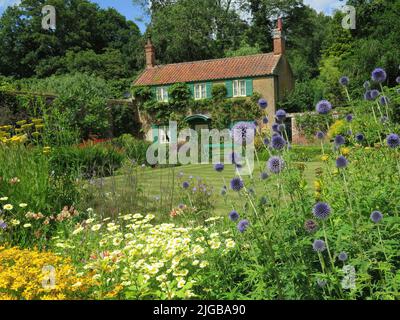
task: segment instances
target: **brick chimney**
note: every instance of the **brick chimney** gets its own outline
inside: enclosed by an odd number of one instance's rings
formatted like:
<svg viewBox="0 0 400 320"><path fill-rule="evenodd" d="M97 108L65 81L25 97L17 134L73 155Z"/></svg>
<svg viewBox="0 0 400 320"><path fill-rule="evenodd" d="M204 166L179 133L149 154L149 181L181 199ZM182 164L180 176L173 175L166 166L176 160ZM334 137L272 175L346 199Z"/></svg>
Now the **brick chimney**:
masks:
<svg viewBox="0 0 400 320"><path fill-rule="evenodd" d="M285 54L285 41L283 29L283 23L282 18L279 18L277 24L277 28L273 30L274 51L274 54L277 55L281 55Z"/></svg>
<svg viewBox="0 0 400 320"><path fill-rule="evenodd" d="M146 61L146 67L149 68L153 68L155 65L155 48L152 43L150 38L148 38L147 43L145 47Z"/></svg>

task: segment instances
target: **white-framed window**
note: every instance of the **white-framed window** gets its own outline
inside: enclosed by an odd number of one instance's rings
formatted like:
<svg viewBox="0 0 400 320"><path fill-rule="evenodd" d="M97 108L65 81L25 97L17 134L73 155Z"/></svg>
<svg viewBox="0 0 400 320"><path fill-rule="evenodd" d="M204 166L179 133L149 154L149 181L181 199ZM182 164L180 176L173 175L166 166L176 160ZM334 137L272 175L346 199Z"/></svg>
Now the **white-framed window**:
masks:
<svg viewBox="0 0 400 320"><path fill-rule="evenodd" d="M233 97L245 97L246 95L246 80L234 80L233 83Z"/></svg>
<svg viewBox="0 0 400 320"><path fill-rule="evenodd" d="M156 92L156 97L157 101L162 102L168 102L168 88L166 87L157 87Z"/></svg>
<svg viewBox="0 0 400 320"><path fill-rule="evenodd" d="M195 100L198 100L207 98L207 88L206 83L202 83L200 84L195 84L194 87L194 96Z"/></svg>
<svg viewBox="0 0 400 320"><path fill-rule="evenodd" d="M158 131L158 136L160 145L161 144L166 144L170 143L170 131L169 126L159 126Z"/></svg>

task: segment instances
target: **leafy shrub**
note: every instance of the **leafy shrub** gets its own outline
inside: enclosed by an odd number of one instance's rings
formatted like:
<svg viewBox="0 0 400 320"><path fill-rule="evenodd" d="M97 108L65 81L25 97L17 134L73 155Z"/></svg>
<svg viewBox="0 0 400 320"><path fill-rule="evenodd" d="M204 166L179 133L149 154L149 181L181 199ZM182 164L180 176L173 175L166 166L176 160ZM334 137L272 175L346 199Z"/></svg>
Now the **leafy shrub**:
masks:
<svg viewBox="0 0 400 320"><path fill-rule="evenodd" d="M146 159L146 154L147 150L151 143L146 141L134 138L131 134L124 134L119 137L112 140L112 144L117 147L123 149L125 154L130 160L134 160L135 162L140 164L145 163Z"/></svg>
<svg viewBox="0 0 400 320"><path fill-rule="evenodd" d="M68 176L89 178L109 176L113 174L116 170L120 168L124 159L124 154L120 151L108 144L102 144L90 145L75 146L69 147L67 146L58 148L50 155L50 164L53 169L55 176Z"/></svg>
<svg viewBox="0 0 400 320"><path fill-rule="evenodd" d="M227 96L227 89L225 85L223 84L212 85L212 93L211 91L212 97L216 102L224 100Z"/></svg>

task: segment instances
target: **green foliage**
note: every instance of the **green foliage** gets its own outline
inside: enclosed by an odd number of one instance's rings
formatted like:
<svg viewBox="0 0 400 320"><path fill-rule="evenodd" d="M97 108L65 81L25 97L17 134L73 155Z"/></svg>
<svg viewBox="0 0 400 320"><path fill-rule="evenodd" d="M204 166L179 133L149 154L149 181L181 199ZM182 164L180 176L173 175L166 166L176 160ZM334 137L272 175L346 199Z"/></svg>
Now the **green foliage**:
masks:
<svg viewBox="0 0 400 320"><path fill-rule="evenodd" d="M146 154L147 150L151 143L143 140L136 139L132 135L128 134L124 134L119 137L112 140L112 144L118 148L122 148L126 156L132 161L136 163L141 164L146 162Z"/></svg>
<svg viewBox="0 0 400 320"><path fill-rule="evenodd" d="M88 144L80 147L72 146L67 146L58 148L51 154L50 161L54 176L61 176L82 177L86 179L103 177L112 175L116 170L120 168L124 159L124 154L120 151L110 145L104 144Z"/></svg>
<svg viewBox="0 0 400 320"><path fill-rule="evenodd" d="M179 112L179 111L184 109L188 107L189 104L192 99L192 95L189 86L185 83L175 83L169 87L168 92L169 102L171 106L174 110Z"/></svg>
<svg viewBox="0 0 400 320"><path fill-rule="evenodd" d="M142 41L139 29L133 22L128 21L114 9L101 10L98 5L86 0L76 0L71 2L59 0L53 0L51 4L57 8L57 27L55 31L43 31L41 24L43 1L39 0L24 0L17 6L8 7L0 19L0 42L3 44L0 49L0 69L3 74L15 76L19 78L36 75L41 77L45 77L57 73L65 73L68 69L105 75L107 79L117 77L139 69L142 62Z"/></svg>
<svg viewBox="0 0 400 320"><path fill-rule="evenodd" d="M302 114L296 115L295 119L298 129L305 134L308 139L312 140L315 136L318 131L326 132L334 120L330 117L328 117L314 113L304 113Z"/></svg>
<svg viewBox="0 0 400 320"><path fill-rule="evenodd" d="M213 85L211 94L213 99L217 102L226 99L227 95L227 89L225 85L223 84L215 84L217 85Z"/></svg>
<svg viewBox="0 0 400 320"><path fill-rule="evenodd" d="M232 49L225 52L225 57L229 57L244 56L257 54L261 53L261 50L258 44L257 43L254 47L249 45L246 41L242 40L242 41L239 48L235 50L232 50Z"/></svg>

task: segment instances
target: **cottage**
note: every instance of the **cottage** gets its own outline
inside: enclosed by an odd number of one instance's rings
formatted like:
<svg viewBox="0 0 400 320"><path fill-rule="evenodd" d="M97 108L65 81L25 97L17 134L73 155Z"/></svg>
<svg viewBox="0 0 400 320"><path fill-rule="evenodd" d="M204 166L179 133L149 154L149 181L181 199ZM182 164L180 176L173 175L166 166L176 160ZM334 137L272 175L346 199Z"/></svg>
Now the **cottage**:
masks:
<svg viewBox="0 0 400 320"><path fill-rule="evenodd" d="M211 98L212 87L217 84L225 84L228 98L252 96L255 91L268 101L268 119L274 119L277 102L288 92L294 88L294 77L289 63L285 55L285 43L282 19L279 19L273 34L274 52L245 56L199 61L162 65L155 65L155 49L149 38L145 47L146 59L146 68L134 82L134 86L151 86L156 94L156 99L161 102L168 102L168 87L175 83L184 83L189 84L194 100ZM212 120L210 115L193 112L186 120L196 129L208 126ZM161 137L168 129L164 127L159 129ZM150 141L153 137L147 137ZM271 120L269 126L273 125Z"/></svg>

